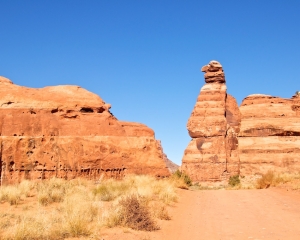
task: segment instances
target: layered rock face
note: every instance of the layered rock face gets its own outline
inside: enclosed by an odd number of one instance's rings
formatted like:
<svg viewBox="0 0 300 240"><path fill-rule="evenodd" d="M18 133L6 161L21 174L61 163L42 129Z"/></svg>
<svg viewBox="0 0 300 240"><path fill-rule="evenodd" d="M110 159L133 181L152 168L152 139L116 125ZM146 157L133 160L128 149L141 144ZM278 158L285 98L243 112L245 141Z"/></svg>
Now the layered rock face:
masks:
<svg viewBox="0 0 300 240"><path fill-rule="evenodd" d="M239 135L239 144L241 167L241 175L247 175L259 173L264 173L269 170L280 172L300 172L300 162L299 158L300 150L300 99L298 94L291 99L285 99L277 97L273 97L268 95L255 94L245 98L241 104L240 109L242 116L241 129Z"/></svg>
<svg viewBox="0 0 300 240"><path fill-rule="evenodd" d="M229 178L229 176L239 174L243 176L267 173L268 169L277 172L285 172L294 173L300 171L300 162L299 158L300 150L300 93L298 92L290 99L286 99L260 94L254 94L245 98L239 108L234 98L226 93L225 78L221 64L215 61L213 61L201 69L205 72L205 80L206 84L202 87L193 111L188 121L187 128L192 140L185 151L182 162L181 169L190 175L193 181L217 181Z"/></svg>
<svg viewBox="0 0 300 240"><path fill-rule="evenodd" d="M155 175L159 177L168 176L169 172L163 159L163 154L152 130L143 124L119 121L109 112L110 105L105 103L100 97L77 86L59 86L37 89L27 88L15 85L8 79L0 77L0 168L1 184L18 182L24 179L42 179L56 177L70 179L81 176L90 179L99 179L101 175L108 177L121 178L126 174L130 173Z"/></svg>
<svg viewBox="0 0 300 240"><path fill-rule="evenodd" d="M226 93L225 76L221 64L216 61L212 61L201 69L205 74L205 80L206 84L202 87L195 106L188 121L187 128L192 139L184 153L181 170L189 174L193 181L216 181L228 178L231 175L235 175L239 173L239 167L238 142L237 137L240 126L240 115L237 103L233 97Z"/></svg>

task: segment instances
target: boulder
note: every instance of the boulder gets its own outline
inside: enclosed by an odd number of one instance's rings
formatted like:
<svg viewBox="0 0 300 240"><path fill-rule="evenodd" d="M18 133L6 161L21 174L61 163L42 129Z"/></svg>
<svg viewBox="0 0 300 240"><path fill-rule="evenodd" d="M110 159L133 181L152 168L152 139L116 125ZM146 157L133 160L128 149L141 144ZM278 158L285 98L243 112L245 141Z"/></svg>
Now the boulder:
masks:
<svg viewBox="0 0 300 240"><path fill-rule="evenodd" d="M205 76L204 74L206 84L207 83L214 83L212 82L219 83L225 83L225 77L222 66L218 61L212 60L209 64L202 67L200 71L205 72Z"/></svg>

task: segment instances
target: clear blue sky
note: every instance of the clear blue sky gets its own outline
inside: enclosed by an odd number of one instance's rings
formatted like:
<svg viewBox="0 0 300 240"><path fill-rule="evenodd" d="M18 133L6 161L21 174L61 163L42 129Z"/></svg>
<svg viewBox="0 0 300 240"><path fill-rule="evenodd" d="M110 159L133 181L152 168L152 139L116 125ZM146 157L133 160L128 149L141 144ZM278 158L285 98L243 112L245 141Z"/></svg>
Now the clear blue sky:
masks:
<svg viewBox="0 0 300 240"><path fill-rule="evenodd" d="M223 66L226 76L228 92L234 96L240 105L243 98L250 94L261 93L290 98L299 87L300 44L300 0L216 0L212 1L140 0L131 1L97 0L93 1L85 0L25 0L0 0L0 75L10 78L16 84L31 87L40 87L65 84L79 85L101 96L104 101L112 104L111 110L118 119L143 123L154 129L157 139L162 140L163 148L170 159L179 164L190 138L186 129L186 124L194 105L200 89L204 83L203 73L198 70L211 60L219 60Z"/></svg>

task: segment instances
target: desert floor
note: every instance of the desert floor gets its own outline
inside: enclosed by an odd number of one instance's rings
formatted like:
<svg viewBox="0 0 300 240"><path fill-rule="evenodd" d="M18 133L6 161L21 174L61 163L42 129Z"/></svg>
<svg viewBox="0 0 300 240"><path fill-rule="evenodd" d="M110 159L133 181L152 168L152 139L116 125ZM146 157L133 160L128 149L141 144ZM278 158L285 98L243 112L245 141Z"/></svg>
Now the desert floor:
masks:
<svg viewBox="0 0 300 240"><path fill-rule="evenodd" d="M170 207L169 211L172 217L171 221L160 221L161 230L150 232L134 231L129 229L117 228L103 230L102 235L100 239L124 240L128 239L149 240L198 240L203 239L207 240L252 239L282 239L286 240L291 239L300 239L300 192L285 189L272 188L263 190L203 190L199 191L179 190L180 197L178 203Z"/></svg>

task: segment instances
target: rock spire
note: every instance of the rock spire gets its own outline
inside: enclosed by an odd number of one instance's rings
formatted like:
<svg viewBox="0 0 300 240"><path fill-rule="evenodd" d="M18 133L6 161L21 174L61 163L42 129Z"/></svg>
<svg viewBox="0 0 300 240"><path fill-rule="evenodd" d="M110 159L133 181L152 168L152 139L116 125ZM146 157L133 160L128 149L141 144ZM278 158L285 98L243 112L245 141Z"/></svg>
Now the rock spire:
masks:
<svg viewBox="0 0 300 240"><path fill-rule="evenodd" d="M239 174L239 159L237 146L238 142L237 137L240 125L240 113L235 99L226 92L225 77L221 64L216 61L212 61L200 69L206 74L204 75L206 84L202 87L194 108L188 121L187 126L188 131L192 139L185 151L182 162L182 170L189 174L193 181L216 181L228 178L228 176Z"/></svg>

